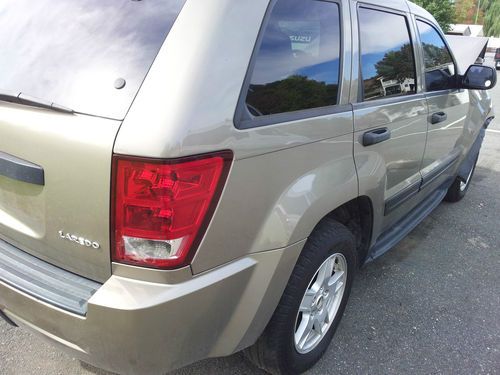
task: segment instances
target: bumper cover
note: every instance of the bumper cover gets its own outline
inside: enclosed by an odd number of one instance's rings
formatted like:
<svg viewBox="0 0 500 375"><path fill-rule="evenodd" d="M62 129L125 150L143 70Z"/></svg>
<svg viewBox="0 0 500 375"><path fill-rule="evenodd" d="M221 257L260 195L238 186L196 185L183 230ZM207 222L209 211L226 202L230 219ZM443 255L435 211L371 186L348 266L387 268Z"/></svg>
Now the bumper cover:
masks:
<svg viewBox="0 0 500 375"><path fill-rule="evenodd" d="M0 239L0 281L12 286L16 289L24 292L38 299L73 313L84 316L87 310L87 302L90 298L99 288L101 284L95 282L79 276L47 263L22 251Z"/></svg>
<svg viewBox="0 0 500 375"><path fill-rule="evenodd" d="M205 358L229 355L250 345L258 338L269 320L279 300L304 243L300 242L287 248L251 255L192 278L188 281L173 285L146 282L113 276L89 299L86 317L80 316L38 299L0 280L0 310L15 324L29 329L62 348L77 358L98 367L123 374L156 374L176 369Z"/></svg>

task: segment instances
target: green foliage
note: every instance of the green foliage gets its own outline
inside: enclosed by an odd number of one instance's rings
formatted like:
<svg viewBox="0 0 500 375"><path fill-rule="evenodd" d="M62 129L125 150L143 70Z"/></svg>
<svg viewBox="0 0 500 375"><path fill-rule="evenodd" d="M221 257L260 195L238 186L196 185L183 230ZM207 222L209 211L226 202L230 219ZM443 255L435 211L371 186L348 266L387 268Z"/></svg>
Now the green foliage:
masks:
<svg viewBox="0 0 500 375"><path fill-rule="evenodd" d="M415 3L421 6L431 13L436 19L439 23L442 29L446 32L450 30L450 25L455 22L455 8L453 3L449 0L414 0ZM499 1L497 0L491 0L494 1Z"/></svg>
<svg viewBox="0 0 500 375"><path fill-rule="evenodd" d="M456 0L456 23L472 24L476 23L484 25L484 30L485 36L489 36L500 37L500 0Z"/></svg>
<svg viewBox="0 0 500 375"><path fill-rule="evenodd" d="M461 24L469 24L474 22L474 16L476 12L477 8L477 0L458 0L455 2L456 10L456 18L455 22Z"/></svg>
<svg viewBox="0 0 500 375"><path fill-rule="evenodd" d="M481 7L484 13L484 31L486 36L500 37L500 0L483 0Z"/></svg>

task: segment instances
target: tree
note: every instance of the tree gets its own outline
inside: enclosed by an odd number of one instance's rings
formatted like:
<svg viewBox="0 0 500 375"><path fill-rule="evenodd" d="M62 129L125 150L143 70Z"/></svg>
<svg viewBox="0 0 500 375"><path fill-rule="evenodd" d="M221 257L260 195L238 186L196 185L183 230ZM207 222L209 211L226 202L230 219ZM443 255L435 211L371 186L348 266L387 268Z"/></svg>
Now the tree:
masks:
<svg viewBox="0 0 500 375"><path fill-rule="evenodd" d="M496 0L484 0L481 7L484 13L484 31L486 36L500 37L500 1Z"/></svg>
<svg viewBox="0 0 500 375"><path fill-rule="evenodd" d="M475 22L475 18L477 9L477 0L458 0L455 2L456 12L456 18L455 22L461 24L471 24Z"/></svg>
<svg viewBox="0 0 500 375"><path fill-rule="evenodd" d="M421 6L431 13L436 19L439 23L443 30L446 32L450 30L450 25L455 22L455 8L454 4L449 0L414 0L415 3ZM498 2L498 0L492 0L492 2Z"/></svg>

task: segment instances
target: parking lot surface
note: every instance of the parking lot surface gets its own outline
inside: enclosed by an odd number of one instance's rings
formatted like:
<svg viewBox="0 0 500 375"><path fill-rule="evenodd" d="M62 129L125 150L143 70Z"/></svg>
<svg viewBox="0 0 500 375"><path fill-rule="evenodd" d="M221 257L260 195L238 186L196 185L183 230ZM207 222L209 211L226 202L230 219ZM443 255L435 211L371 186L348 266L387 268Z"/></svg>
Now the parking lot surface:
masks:
<svg viewBox="0 0 500 375"><path fill-rule="evenodd" d="M307 374L500 374L500 120L496 119L488 131L473 181L466 198L457 204L443 203L398 246L382 257L363 268L357 276L345 315L332 344L322 360ZM0 320L0 375L70 375L108 374L75 360L53 348L40 339L21 329L14 329ZM264 374L247 363L240 353L227 358L206 360L172 373L176 375L217 374ZM500 83L492 92L497 112L500 116Z"/></svg>

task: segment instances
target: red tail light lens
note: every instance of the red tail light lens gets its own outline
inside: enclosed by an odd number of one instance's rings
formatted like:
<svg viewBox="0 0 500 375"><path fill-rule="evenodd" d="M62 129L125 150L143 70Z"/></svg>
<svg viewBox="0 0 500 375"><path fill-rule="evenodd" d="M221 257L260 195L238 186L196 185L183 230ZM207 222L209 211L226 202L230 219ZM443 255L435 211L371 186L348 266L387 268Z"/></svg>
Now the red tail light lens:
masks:
<svg viewBox="0 0 500 375"><path fill-rule="evenodd" d="M180 159L173 161L115 156L113 162L114 186L113 251L113 260L117 262L162 269L175 268L188 264L209 220L225 181L232 156L230 151L197 158Z"/></svg>

